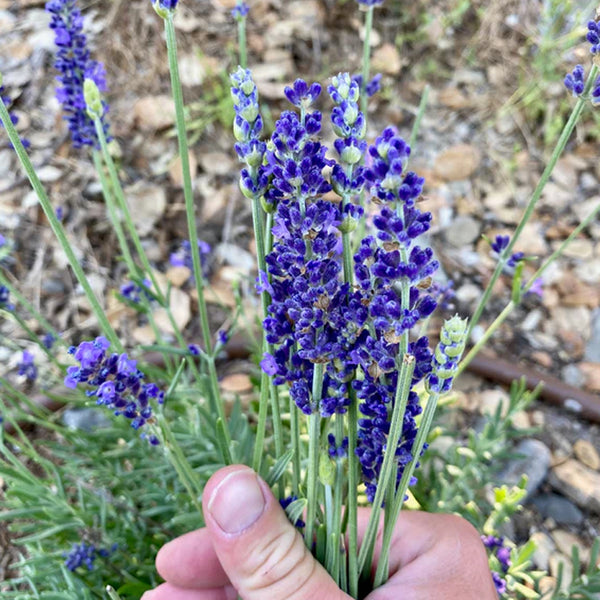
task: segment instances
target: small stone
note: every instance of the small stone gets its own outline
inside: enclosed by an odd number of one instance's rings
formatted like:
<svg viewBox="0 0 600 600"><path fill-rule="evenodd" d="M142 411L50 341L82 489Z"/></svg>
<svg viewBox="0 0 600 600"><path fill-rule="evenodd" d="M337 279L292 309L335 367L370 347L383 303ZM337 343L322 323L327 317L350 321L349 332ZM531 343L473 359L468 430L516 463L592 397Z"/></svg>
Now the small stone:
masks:
<svg viewBox="0 0 600 600"><path fill-rule="evenodd" d="M536 546L536 548L532 556L532 559L536 567L541 570L547 571L549 566L549 558L556 548L554 541L545 533L539 531L534 533L530 536L530 540L534 542Z"/></svg>
<svg viewBox="0 0 600 600"><path fill-rule="evenodd" d="M600 280L600 258L589 259L578 263L575 269L576 276L583 281L591 285L597 285Z"/></svg>
<svg viewBox="0 0 600 600"><path fill-rule="evenodd" d="M445 231L445 237L447 242L454 247L460 247L471 244L477 240L480 234L481 228L480 222L469 216L459 216Z"/></svg>
<svg viewBox="0 0 600 600"><path fill-rule="evenodd" d="M499 405L502 407L501 411L503 415L506 414L510 401L509 396L504 389L500 388L485 390L477 394L480 412L484 415L486 414L493 415L497 410Z"/></svg>
<svg viewBox="0 0 600 600"><path fill-rule="evenodd" d="M528 429L531 425L529 415L526 411L522 410L515 413L512 418L512 425L517 429Z"/></svg>
<svg viewBox="0 0 600 600"><path fill-rule="evenodd" d="M191 302L189 294L175 287L171 287L169 295L171 313L176 326L179 331L183 330L189 322L191 317ZM161 307L157 309L153 312L154 320L159 328L166 333L174 335L175 333L172 322L166 309Z"/></svg>
<svg viewBox="0 0 600 600"><path fill-rule="evenodd" d="M390 75L395 75L399 74L402 68L402 61L398 49L394 44L388 43L384 43L373 53L372 60L372 66L373 72L381 72Z"/></svg>
<svg viewBox="0 0 600 600"><path fill-rule="evenodd" d="M249 375L242 373L238 374L232 374L224 376L220 382L220 386L223 391L234 394L238 394L252 391L252 385Z"/></svg>
<svg viewBox="0 0 600 600"><path fill-rule="evenodd" d="M585 465L590 468L597 471L600 470L600 457L595 447L587 440L579 439L574 443L573 448L574 453L577 459Z"/></svg>
<svg viewBox="0 0 600 600"><path fill-rule="evenodd" d="M36 169L36 173L41 181L45 183L55 182L61 178L63 174L61 170L53 166L49 165L44 166Z"/></svg>
<svg viewBox="0 0 600 600"><path fill-rule="evenodd" d="M140 236L146 236L152 232L155 224L162 216L166 207L166 194L162 187L142 182L139 182L126 188L125 193L133 221Z"/></svg>
<svg viewBox="0 0 600 600"><path fill-rule="evenodd" d="M522 455L514 459L503 471L498 479L509 485L517 485L523 475L527 475L527 481L526 488L528 496L533 495L547 476L550 465L551 453L548 447L541 441L534 439L524 439L517 446L514 451L515 454Z"/></svg>
<svg viewBox="0 0 600 600"><path fill-rule="evenodd" d="M575 387L582 387L586 380L584 375L581 371L576 364L568 364L562 368L561 373L562 379L568 384Z"/></svg>
<svg viewBox="0 0 600 600"><path fill-rule="evenodd" d="M206 69L202 60L197 53L183 54L179 59L179 68L181 83L185 86L191 87L201 85L206 77Z"/></svg>
<svg viewBox="0 0 600 600"><path fill-rule="evenodd" d="M564 525L572 525L576 526L581 524L584 518L583 514L572 502L560 495L551 493L536 496L532 499L532 503L538 510L543 518L552 518L558 523Z"/></svg>
<svg viewBox="0 0 600 600"><path fill-rule="evenodd" d="M589 362L600 363L600 309L596 309L592 315L592 330L590 338L585 349L584 359Z"/></svg>
<svg viewBox="0 0 600 600"><path fill-rule="evenodd" d="M516 245L516 250L524 252L528 256L544 256L547 252L548 246L545 240L539 223L531 222L525 225Z"/></svg>
<svg viewBox="0 0 600 600"><path fill-rule="evenodd" d="M481 290L477 285L470 283L466 283L457 290L455 295L458 302L465 305L470 305L481 297Z"/></svg>
<svg viewBox="0 0 600 600"><path fill-rule="evenodd" d="M475 171L479 165L481 160L481 156L479 150L472 145L464 144L460 144L447 149L437 157L434 166L434 174L441 179L448 181L458 181L469 178Z"/></svg>
<svg viewBox="0 0 600 600"><path fill-rule="evenodd" d="M555 578L550 576L545 576L540 579L538 586L541 594L543 598L550 597L553 593L555 591L557 582ZM547 571L547 568L542 570Z"/></svg>
<svg viewBox="0 0 600 600"><path fill-rule="evenodd" d="M582 221L600 206L600 196L595 196L587 200L575 202L571 202L570 205L571 209L577 217L578 221ZM598 186L597 182L595 185Z"/></svg>
<svg viewBox="0 0 600 600"><path fill-rule="evenodd" d="M600 514L600 473L590 469L575 459L569 459L561 464L556 465L552 468L549 479L551 484L554 488L568 497L580 507L596 514Z"/></svg>
<svg viewBox="0 0 600 600"><path fill-rule="evenodd" d="M576 238L563 250L563 255L569 258L587 260L593 257L594 251L594 244L591 239L580 238Z"/></svg>
<svg viewBox="0 0 600 600"><path fill-rule="evenodd" d="M571 191L576 188L578 176L577 175L577 170L568 156L567 156L560 159L554 167L551 177L556 183L565 189Z"/></svg>
<svg viewBox="0 0 600 600"><path fill-rule="evenodd" d="M176 287L180 287L187 282L192 274L191 270L185 266L174 266L176 267L171 267L167 270L166 275L167 280L171 283Z"/></svg>
<svg viewBox="0 0 600 600"><path fill-rule="evenodd" d="M577 546L579 550L579 557L585 565L589 562L589 551L579 537L568 531L560 529L555 529L551 534L554 541L559 551L567 556L571 556L573 546Z"/></svg>
<svg viewBox="0 0 600 600"><path fill-rule="evenodd" d="M155 131L164 129L174 124L175 120L175 112L174 103L171 97L166 95L150 95L139 99L133 106L133 114L139 128L144 131Z"/></svg>
<svg viewBox="0 0 600 600"><path fill-rule="evenodd" d="M216 175L226 175L233 172L233 161L231 156L221 152L209 152L207 153L202 153L199 158L200 164L204 171Z"/></svg>
<svg viewBox="0 0 600 600"><path fill-rule="evenodd" d="M553 365L553 361L552 357L549 353L542 351L535 351L531 353L531 358L538 364L546 368L551 368Z"/></svg>
<svg viewBox="0 0 600 600"><path fill-rule="evenodd" d="M583 373L585 377L585 386L589 389L595 392L600 392L600 363L582 362L579 364L579 368Z"/></svg>
<svg viewBox="0 0 600 600"><path fill-rule="evenodd" d="M545 415L542 411L538 410L533 410L530 416L532 426L539 427L544 427L546 423Z"/></svg>
<svg viewBox="0 0 600 600"><path fill-rule="evenodd" d="M173 184L178 187L182 188L184 184L181 159L179 155L177 155L170 164L169 169L169 176ZM190 149L188 152L188 159L190 174L192 178L194 178L197 170L197 161L194 153Z"/></svg>

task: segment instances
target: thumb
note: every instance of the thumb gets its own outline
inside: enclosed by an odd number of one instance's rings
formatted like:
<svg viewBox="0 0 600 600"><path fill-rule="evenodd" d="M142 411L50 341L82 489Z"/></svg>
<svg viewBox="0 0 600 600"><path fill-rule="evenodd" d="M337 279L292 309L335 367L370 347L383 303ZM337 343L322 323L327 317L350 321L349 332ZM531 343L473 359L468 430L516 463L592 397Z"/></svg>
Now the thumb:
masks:
<svg viewBox="0 0 600 600"><path fill-rule="evenodd" d="M217 472L207 483L203 497L203 506L206 524L215 551L232 584L244 600L340 600L350 600L349 596L342 592L325 570L312 556L306 547L300 534L288 520L285 513L271 492L267 484L248 467L232 465Z"/></svg>

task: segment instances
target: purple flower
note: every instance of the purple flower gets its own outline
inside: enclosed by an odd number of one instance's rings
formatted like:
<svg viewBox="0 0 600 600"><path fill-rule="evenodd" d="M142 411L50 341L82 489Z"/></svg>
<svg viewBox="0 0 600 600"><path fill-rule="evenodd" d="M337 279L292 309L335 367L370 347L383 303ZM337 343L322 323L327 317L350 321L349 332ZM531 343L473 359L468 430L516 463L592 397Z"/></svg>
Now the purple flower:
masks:
<svg viewBox="0 0 600 600"><path fill-rule="evenodd" d="M249 13L249 5L244 2L239 2L231 11L231 15L236 21L240 21L246 18Z"/></svg>
<svg viewBox="0 0 600 600"><path fill-rule="evenodd" d="M65 561L65 565L72 573L81 566L86 566L89 572L94 569L94 562L98 556L105 558L117 549L117 544L115 544L108 550L102 548L98 549L92 544L82 542L78 544L73 544L71 551L63 554Z"/></svg>
<svg viewBox="0 0 600 600"><path fill-rule="evenodd" d="M34 381L37 377L38 372L35 364L33 355L27 351L23 351L22 358L18 365L18 375L23 376L29 381Z"/></svg>
<svg viewBox="0 0 600 600"><path fill-rule="evenodd" d="M328 436L328 452L329 456L333 459L339 458L343 458L347 457L348 452L348 438L344 437L340 445L338 447L335 436L331 432Z"/></svg>
<svg viewBox="0 0 600 600"><path fill-rule="evenodd" d="M260 363L261 368L267 375L271 376L275 376L278 372L278 368L277 363L274 357L268 353L264 353L263 359Z"/></svg>
<svg viewBox="0 0 600 600"><path fill-rule="evenodd" d="M509 244L511 238L507 235L505 236L497 235L494 241L491 245L492 250L498 254L501 254L506 248Z"/></svg>
<svg viewBox="0 0 600 600"><path fill-rule="evenodd" d="M279 500L280 505L284 510L291 504L299 498L294 495L292 495ZM305 522L301 519L297 519L293 526L300 528L305 527Z"/></svg>
<svg viewBox="0 0 600 600"><path fill-rule="evenodd" d="M120 294L128 301L134 304L139 304L143 295L149 302L154 298L150 292L151 282L149 279L144 279L139 285L132 281L123 284L120 288Z"/></svg>
<svg viewBox="0 0 600 600"><path fill-rule="evenodd" d="M49 333L45 334L42 340L44 347L48 350L52 348L56 340L56 338L53 334Z"/></svg>
<svg viewBox="0 0 600 600"><path fill-rule="evenodd" d="M6 239L1 233L0 235L0 248L4 247L6 244Z"/></svg>
<svg viewBox="0 0 600 600"><path fill-rule="evenodd" d="M432 370L427 379L427 383L430 390L437 393L443 393L449 391L461 357L465 347L467 330L467 319L463 320L457 314L453 317L445 321L440 332L440 341L436 348L432 362Z"/></svg>
<svg viewBox="0 0 600 600"><path fill-rule="evenodd" d="M219 329L217 333L217 339L219 344L224 345L228 342L229 338L229 332L223 329Z"/></svg>
<svg viewBox="0 0 600 600"><path fill-rule="evenodd" d="M267 273L259 269L258 275L256 278L255 288L258 293L266 292L270 294L273 294L273 289L269 281Z"/></svg>
<svg viewBox="0 0 600 600"><path fill-rule="evenodd" d="M541 299L543 296L543 290L544 282L542 278L537 278L530 287L527 292L529 294L534 294L538 295Z"/></svg>
<svg viewBox="0 0 600 600"><path fill-rule="evenodd" d="M175 267L184 266L188 268L191 273L190 277L194 282L193 269L193 259L191 253L191 245L188 240L184 240L176 251L170 254L170 264ZM201 269L205 278L208 274L208 258L212 249L209 244L201 240L198 240L198 248L200 256Z"/></svg>
<svg viewBox="0 0 600 600"><path fill-rule="evenodd" d="M600 76L598 76L595 81L593 87L591 97L592 103L595 105L599 103L600 103Z"/></svg>
<svg viewBox="0 0 600 600"><path fill-rule="evenodd" d="M600 52L600 27L599 23L594 20L590 20L587 25L588 31L586 36L588 41L591 45L590 51L592 54L596 54Z"/></svg>
<svg viewBox="0 0 600 600"><path fill-rule="evenodd" d="M179 0L152 0L152 4L156 7L157 4L159 9L165 11L172 11L176 9Z"/></svg>
<svg viewBox="0 0 600 600"><path fill-rule="evenodd" d="M64 382L66 387L75 388L80 384L85 384L92 388L85 392L88 397L97 397L97 404L107 406L117 416L121 415L130 420L132 428L137 429L154 420L150 399L162 404L165 395L154 383L143 383L144 374L137 369L135 360L129 359L127 354L108 353L110 343L101 336L92 341L81 342L78 347L72 347L68 350L80 364L68 367ZM159 441L152 435L147 438L152 445L156 445Z"/></svg>
<svg viewBox="0 0 600 600"><path fill-rule="evenodd" d="M507 573L511 565L510 555L511 551L509 547L505 543L503 537L498 537L491 535L487 536L482 536L481 538L484 545L488 550L490 554L496 558L500 568L500 573L493 570L492 573L493 580L498 594L502 594L506 592L507 587L506 580L501 576Z"/></svg>
<svg viewBox="0 0 600 600"><path fill-rule="evenodd" d="M100 148L93 122L87 114L83 91L84 78L92 79L100 91L106 92L105 70L102 64L91 59L83 29L83 20L75 0L48 0L45 10L51 14L50 28L55 31L56 57L54 66L61 74L56 78L60 84L56 91L56 96L65 112L74 147L89 146ZM105 133L108 133L108 124L105 118L108 108L107 104L102 102L103 113L101 119Z"/></svg>
<svg viewBox="0 0 600 600"><path fill-rule="evenodd" d="M292 87L286 86L284 90L285 95L289 102L298 108L308 109L317 99L321 92L321 85L315 82L309 86L303 79L297 79L294 83Z"/></svg>
<svg viewBox="0 0 600 600"><path fill-rule="evenodd" d="M13 304L9 302L10 298L10 293L8 288L4 285L0 285L0 309L5 309L3 310L11 311L15 308Z"/></svg>
<svg viewBox="0 0 600 600"><path fill-rule="evenodd" d="M358 4L361 5L369 7L374 6L379 6L383 4L384 0L357 0Z"/></svg>
<svg viewBox="0 0 600 600"><path fill-rule="evenodd" d="M381 83L382 75L379 73L374 76L370 81L368 81L364 89L365 92L368 97L372 97L381 90ZM352 76L352 80L357 83L360 89L362 89L362 84L363 78L361 74L356 74Z"/></svg>
<svg viewBox="0 0 600 600"><path fill-rule="evenodd" d="M582 65L578 64L573 70L572 73L567 74L564 79L564 84L567 89L572 92L573 96L577 97L583 93L585 85L584 76L584 69Z"/></svg>

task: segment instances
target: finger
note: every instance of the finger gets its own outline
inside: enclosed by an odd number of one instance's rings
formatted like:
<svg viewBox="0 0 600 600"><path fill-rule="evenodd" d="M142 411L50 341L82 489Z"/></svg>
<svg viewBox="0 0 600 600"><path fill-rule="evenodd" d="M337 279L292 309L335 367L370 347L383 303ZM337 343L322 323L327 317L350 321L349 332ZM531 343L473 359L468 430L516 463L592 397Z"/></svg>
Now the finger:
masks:
<svg viewBox="0 0 600 600"><path fill-rule="evenodd" d="M217 588L197 590L180 588L169 583L163 583L153 590L144 593L141 600L237 600L237 593L234 588L230 586Z"/></svg>
<svg viewBox="0 0 600 600"><path fill-rule="evenodd" d="M234 465L220 470L209 480L203 495L203 505L206 524L211 536L214 548L220 562L232 583L244 600L351 600L338 587L320 564L315 560L307 549L301 536L287 518L285 513L265 483L250 468Z"/></svg>
<svg viewBox="0 0 600 600"><path fill-rule="evenodd" d="M204 528L183 535L164 545L160 550L156 558L156 567L160 575L167 581L175 586L183 588L218 588L229 584L229 580L218 559L213 547L208 529Z"/></svg>

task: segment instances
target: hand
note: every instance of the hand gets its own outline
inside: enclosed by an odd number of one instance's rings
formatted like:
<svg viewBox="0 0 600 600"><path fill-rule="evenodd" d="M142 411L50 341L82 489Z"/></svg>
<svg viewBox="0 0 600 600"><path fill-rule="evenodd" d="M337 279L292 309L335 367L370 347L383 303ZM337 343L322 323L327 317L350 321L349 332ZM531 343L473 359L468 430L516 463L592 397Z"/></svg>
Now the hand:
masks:
<svg viewBox="0 0 600 600"><path fill-rule="evenodd" d="M233 465L222 469L212 476L205 488L203 505L206 527L184 535L168 543L159 551L156 561L158 571L167 582L144 594L141 600L236 600L238 594L245 600L351 600L349 596L341 591L325 570L309 553L300 534L291 524L265 482L247 467ZM392 542L389 561L390 577L385 584L370 594L366 600L498 600L488 565L486 552L477 531L465 520L455 516L407 511L401 513ZM368 508L359 512L359 539L364 532L369 514Z"/></svg>

